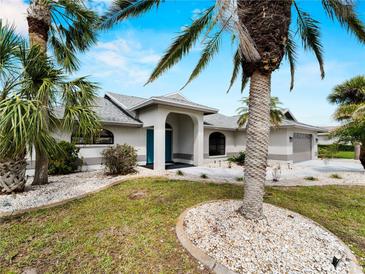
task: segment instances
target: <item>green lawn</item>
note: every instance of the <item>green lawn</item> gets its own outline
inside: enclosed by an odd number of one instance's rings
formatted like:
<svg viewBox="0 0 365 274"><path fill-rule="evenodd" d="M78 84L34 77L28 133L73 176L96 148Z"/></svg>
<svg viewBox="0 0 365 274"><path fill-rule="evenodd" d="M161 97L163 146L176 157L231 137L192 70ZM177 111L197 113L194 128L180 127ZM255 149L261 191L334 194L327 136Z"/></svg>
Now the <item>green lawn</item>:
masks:
<svg viewBox="0 0 365 274"><path fill-rule="evenodd" d="M227 184L221 185L183 181L170 181L162 179L142 179L125 182L84 199L72 202L55 208L40 210L0 224L0 273L19 272L26 267L36 268L39 272L98 273L108 272L139 273L191 273L202 272L195 260L190 257L179 244L174 231L177 217L187 208L201 202L215 199L242 198L242 187ZM265 198L267 202L291 209L315 220L332 231L345 241L359 257L365 257L365 187L342 187L329 186L319 187L268 188ZM145 197L141 199L131 199L131 195L137 191L145 193ZM361 262L365 267L365 261Z"/></svg>
<svg viewBox="0 0 365 274"><path fill-rule="evenodd" d="M339 151L334 154L334 158L350 159L354 159L355 157L355 152L353 151Z"/></svg>

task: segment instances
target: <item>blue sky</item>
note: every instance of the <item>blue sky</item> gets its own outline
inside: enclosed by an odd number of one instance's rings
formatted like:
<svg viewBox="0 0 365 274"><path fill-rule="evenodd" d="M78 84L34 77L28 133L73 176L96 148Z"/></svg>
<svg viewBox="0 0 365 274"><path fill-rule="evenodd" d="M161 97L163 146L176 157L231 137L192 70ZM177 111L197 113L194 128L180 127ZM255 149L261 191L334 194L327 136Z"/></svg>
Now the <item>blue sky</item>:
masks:
<svg viewBox="0 0 365 274"><path fill-rule="evenodd" d="M196 14L213 4L213 1L198 1L168 0L160 5L158 10L154 9L144 16L126 21L119 24L109 31L100 33L98 44L85 54L79 56L82 63L79 75L88 75L101 86L100 96L108 91L144 97L164 94L179 90L185 82L199 57L201 44L197 44L190 55L186 57L176 66L152 84L143 86L154 67L163 53L184 25L188 25ZM333 86L356 75L365 74L365 45L361 45L352 34L347 33L337 22L333 22L325 15L319 1L308 1L298 1L302 9L311 13L313 17L321 22L322 38L325 51L325 63L326 75L325 79L321 80L317 62L312 53L304 51L298 46L298 60L294 91L289 91L290 78L288 65L285 61L273 75L272 86L272 94L279 97L283 107L290 108L299 121L316 125L331 125L336 123L330 118L336 107L329 104L326 99ZM239 85L234 86L228 95L226 92L232 69L232 55L236 49L231 44L227 34L227 39L223 40L221 51L202 74L182 91L186 97L196 102L220 109L223 114L234 115L239 105L240 97L249 95L247 89L241 94ZM5 17L13 18L21 12L22 0L0 0L0 17ZM112 2L108 0L92 0L89 5L101 12ZM357 1L361 18L365 21L365 1ZM19 26L19 31L24 33L24 22L19 18L16 22Z"/></svg>

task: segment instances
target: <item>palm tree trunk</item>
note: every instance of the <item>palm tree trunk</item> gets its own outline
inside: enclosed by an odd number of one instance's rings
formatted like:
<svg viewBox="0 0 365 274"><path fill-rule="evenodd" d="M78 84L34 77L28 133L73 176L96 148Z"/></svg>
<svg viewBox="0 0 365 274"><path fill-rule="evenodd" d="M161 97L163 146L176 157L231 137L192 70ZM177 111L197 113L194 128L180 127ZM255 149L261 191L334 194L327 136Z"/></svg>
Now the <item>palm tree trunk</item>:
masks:
<svg viewBox="0 0 365 274"><path fill-rule="evenodd" d="M47 54L48 31L49 31L51 24L51 18L50 9L48 5L43 1L38 0L34 0L30 5L27 11L28 15L27 16L29 36L30 42L32 46L35 45L39 46L42 51ZM34 179L32 184L36 185L41 184L48 184L48 167L49 161L48 156L45 151L41 150L36 147L35 149L36 153L36 157L35 174ZM41 100L43 101L46 120L48 124L48 97L46 94Z"/></svg>
<svg viewBox="0 0 365 274"><path fill-rule="evenodd" d="M253 72L251 79L249 99L249 114L247 130L246 156L244 177L245 181L244 186L244 197L243 204L239 210L242 215L249 219L259 219L263 217L263 204L264 188L266 177L266 172L268 153L268 149L270 129L270 103L271 81L271 73L265 74L257 70Z"/></svg>
<svg viewBox="0 0 365 274"><path fill-rule="evenodd" d="M27 164L24 156L20 156L19 159L11 160L0 160L0 193L4 193L9 194L13 192L19 192L23 191L26 183L26 175L25 177L26 169Z"/></svg>
<svg viewBox="0 0 365 274"><path fill-rule="evenodd" d="M360 158L361 144L357 142L354 144L354 150L355 154L354 158L355 160L359 160Z"/></svg>

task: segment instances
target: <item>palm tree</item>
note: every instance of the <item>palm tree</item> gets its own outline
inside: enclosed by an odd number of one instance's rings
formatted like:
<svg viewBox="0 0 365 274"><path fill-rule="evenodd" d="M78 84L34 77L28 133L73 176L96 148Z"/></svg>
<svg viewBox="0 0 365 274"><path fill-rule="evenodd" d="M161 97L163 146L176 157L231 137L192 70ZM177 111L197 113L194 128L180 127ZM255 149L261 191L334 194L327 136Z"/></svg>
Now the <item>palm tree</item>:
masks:
<svg viewBox="0 0 365 274"><path fill-rule="evenodd" d="M99 127L98 119L93 109L95 95L98 88L94 83L88 81L85 77L69 80L64 73L62 69L56 68L51 59L44 54L38 46L28 47L27 43L14 33L14 29L2 24L0 19L0 81L1 85L0 94L0 154L2 158L0 166L0 191L20 191L24 187L26 162L25 157L26 153L31 153L34 147L45 155L58 147L51 133L57 130L76 131L87 136L95 134ZM43 98L48 98L47 104L44 104ZM57 115L61 106L63 111ZM42 172L48 173L48 169Z"/></svg>
<svg viewBox="0 0 365 274"><path fill-rule="evenodd" d="M365 76L357 76L336 86L328 97L330 103L339 105L334 115L335 120L344 123L331 134L336 137L343 142L361 143L360 154L359 158L364 168L365 168Z"/></svg>
<svg viewBox="0 0 365 274"><path fill-rule="evenodd" d="M189 78L187 84L197 77L212 59L219 50L223 34L227 30L231 32L238 48L233 57L233 71L229 87L230 89L241 72L241 90L250 79L249 108L250 110L247 129L247 156L245 164L245 190L243 204L239 211L247 218L258 219L263 217L262 210L268 151L270 120L270 97L272 72L279 68L285 54L288 59L292 76L291 89L294 85L293 78L295 70L296 46L293 37L296 33L302 41L304 48L313 51L319 63L322 78L324 77L323 56L323 50L320 38L319 22L312 18L310 14L302 10L297 2L293 0L274 1L270 0L220 0L207 9L177 36L152 73L147 83L155 80L179 61L187 54L201 37L204 44L201 57ZM365 42L365 27L357 16L353 2L340 0L321 0L322 4L325 11L331 19L337 19L341 25L351 32L363 43ZM162 0L114 0L110 10L105 14L102 27L107 28L118 22L129 18L138 16L161 4ZM297 13L296 26L293 31L289 31L292 9Z"/></svg>
<svg viewBox="0 0 365 274"><path fill-rule="evenodd" d="M281 103L278 98L279 97L271 97L270 108L270 118L271 124L275 127L279 126L284 116L284 115L282 111L279 106ZM238 108L237 111L240 116L237 122L239 127L242 128L246 123L248 121L249 113L248 104L249 106L249 99L246 97L241 100L243 106Z"/></svg>
<svg viewBox="0 0 365 274"><path fill-rule="evenodd" d="M48 46L52 50L57 61L67 71L73 71L77 69L79 65L76 55L78 51L82 52L89 48L96 40L95 26L98 24L98 17L95 12L88 9L83 0L31 0L27 12L27 16L29 37L31 45L35 45L39 46L42 52L47 53ZM40 148L35 146L36 156L36 164L33 184L44 184L48 183L48 156L42 152ZM45 97L40 99L46 106L49 98ZM46 124L48 124L48 118L46 118ZM48 114L44 113L45 117Z"/></svg>

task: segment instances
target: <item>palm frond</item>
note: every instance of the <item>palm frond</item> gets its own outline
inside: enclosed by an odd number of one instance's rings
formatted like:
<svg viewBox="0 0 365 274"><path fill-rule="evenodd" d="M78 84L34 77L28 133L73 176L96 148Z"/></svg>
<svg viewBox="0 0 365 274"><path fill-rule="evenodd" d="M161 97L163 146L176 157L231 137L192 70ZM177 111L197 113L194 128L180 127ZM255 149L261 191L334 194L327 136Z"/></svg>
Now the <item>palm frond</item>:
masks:
<svg viewBox="0 0 365 274"><path fill-rule="evenodd" d="M365 26L356 13L354 5L355 5L353 1L345 0L322 0L322 4L325 10L331 19L336 17L340 24L345 27L349 30L357 37L360 42L365 43Z"/></svg>
<svg viewBox="0 0 365 274"><path fill-rule="evenodd" d="M242 94L244 90L248 83L250 79L250 75L249 77L245 72L243 66L244 68L245 63L241 63L241 68L242 66L241 73L241 92Z"/></svg>
<svg viewBox="0 0 365 274"><path fill-rule="evenodd" d="M239 49L235 52L233 59L233 68L232 75L231 77L229 86L226 92L228 93L231 89L236 80L240 70L242 61Z"/></svg>
<svg viewBox="0 0 365 274"><path fill-rule="evenodd" d="M3 23L2 19L0 19L0 77L4 77L5 74L12 73L17 69L17 64L13 61L16 57L16 52L19 47L24 41L20 36L15 33L15 27Z"/></svg>
<svg viewBox="0 0 365 274"><path fill-rule="evenodd" d="M0 155L7 157L15 157L24 153L26 150L30 152L32 151L34 144L46 152L56 148L56 143L48 132L46 118L43 111L43 106L39 100L33 100L23 99L17 96L16 96L0 101Z"/></svg>
<svg viewBox="0 0 365 274"><path fill-rule="evenodd" d="M132 17L136 17L151 10L155 5L157 8L161 1L159 0L114 0L110 8L107 13L103 16L100 24L100 28L105 29L111 28L116 23L128 18Z"/></svg>
<svg viewBox="0 0 365 274"><path fill-rule="evenodd" d="M209 23L212 17L212 13L214 9L214 5L205 11L200 18L196 19L189 27L182 31L181 35L178 36L169 48L156 67L152 73L146 84L150 83L157 79L160 75L170 68L182 59L182 57L188 53L197 40L199 36L204 29Z"/></svg>
<svg viewBox="0 0 365 274"><path fill-rule="evenodd" d="M324 70L323 49L320 38L320 33L319 22L314 19L307 13L301 10L294 1L294 5L297 11L298 15L297 26L298 24L299 33L301 37L304 49L309 49L313 51L318 61L320 68L321 78L324 78L325 74Z"/></svg>
<svg viewBox="0 0 365 274"><path fill-rule="evenodd" d="M281 103L278 98L273 96L270 100L270 118L271 124L275 127L279 126L282 121L284 117L284 115L282 111L279 106ZM237 109L238 116L239 115L240 115L238 120L237 123L239 128L243 127L246 123L248 119L249 113L249 97L245 97L240 100L242 106Z"/></svg>
<svg viewBox="0 0 365 274"><path fill-rule="evenodd" d="M56 35L52 36L51 36L49 40L52 45L52 50L53 48L54 55L58 63L63 65L63 66L68 72L75 71L78 69L80 64L75 52L75 50L70 49L67 45L63 43L58 39Z"/></svg>
<svg viewBox="0 0 365 274"><path fill-rule="evenodd" d="M49 43L51 44L57 60L69 73L78 69L78 62L76 54L79 51L83 52L88 49L92 45L96 43L97 36L96 32L99 21L99 18L95 12L87 8L84 1L59 0L57 1L52 1L51 5L51 11L52 25L50 31L50 36Z"/></svg>
<svg viewBox="0 0 365 274"><path fill-rule="evenodd" d="M290 90L293 90L294 87L295 73L296 55L296 46L292 32L290 30L288 37L285 50L285 55L289 63L291 76Z"/></svg>
<svg viewBox="0 0 365 274"><path fill-rule="evenodd" d="M89 137L95 136L101 127L99 120L94 108L97 91L99 88L95 83L88 81L86 77L81 77L65 83L63 85L62 99L64 107L64 115L62 119L63 123L62 128L70 132L74 132L75 131L84 136Z"/></svg>
<svg viewBox="0 0 365 274"><path fill-rule="evenodd" d="M353 118L356 116L355 113L360 108L360 104L343 104L338 107L334 115L334 118L339 121L348 120ZM360 112L361 114L361 111Z"/></svg>
<svg viewBox="0 0 365 274"><path fill-rule="evenodd" d="M346 81L341 84L335 86L332 91L328 98L328 102L335 104L357 104L365 102L365 76L361 76L352 77L352 79Z"/></svg>
<svg viewBox="0 0 365 274"><path fill-rule="evenodd" d="M185 88L188 84L198 76L213 58L215 54L219 51L220 41L221 43L221 37L222 31L220 31L215 34L210 40L205 43L205 47L199 60L198 63L191 74L188 80L185 84L181 89Z"/></svg>

